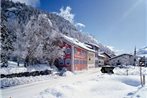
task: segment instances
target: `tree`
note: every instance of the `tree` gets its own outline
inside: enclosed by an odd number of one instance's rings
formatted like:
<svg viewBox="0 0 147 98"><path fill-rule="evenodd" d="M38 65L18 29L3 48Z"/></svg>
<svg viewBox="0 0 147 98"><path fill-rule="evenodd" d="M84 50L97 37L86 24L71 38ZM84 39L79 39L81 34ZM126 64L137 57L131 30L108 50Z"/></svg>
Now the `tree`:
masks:
<svg viewBox="0 0 147 98"><path fill-rule="evenodd" d="M18 24L20 23L16 20L14 20L11 25L9 22L9 27L11 27L10 30L14 33L15 33L16 38L14 42L13 40L14 51L13 52L14 57L18 58L17 59L17 64L19 67L20 60L26 58L26 54L27 54L25 42L23 30L24 29L24 25L23 27L24 24Z"/></svg>
<svg viewBox="0 0 147 98"><path fill-rule="evenodd" d="M25 32L26 36L26 44L28 53L26 59L27 62L32 62L33 60L33 58L42 59L42 58L46 60L50 65L54 65L53 64L56 58L60 57L63 51L62 52L62 48L59 47L58 43L62 42L59 40L59 36L57 32L53 29L52 24L52 23L46 14L39 14L39 16L37 17L32 17L31 19L26 26Z"/></svg>
<svg viewBox="0 0 147 98"><path fill-rule="evenodd" d="M49 65L54 66L55 60L59 58L62 58L64 55L64 47L59 47L62 45L62 41L60 33L57 33L57 32L53 30L49 37L47 38L45 42L43 52L44 50L44 56L47 61L48 61Z"/></svg>
<svg viewBox="0 0 147 98"><path fill-rule="evenodd" d="M71 13L71 9L72 10L68 5L65 10L64 10L63 6L60 10L60 11L59 15L63 17L63 18L67 20L71 23L73 24L74 22L74 14Z"/></svg>
<svg viewBox="0 0 147 98"><path fill-rule="evenodd" d="M12 33L12 32L9 31L7 27L7 17L6 17L4 12L2 9L1 16L1 59L2 67L7 67L8 65L8 60L10 55L13 50L13 45L12 44L14 36Z"/></svg>

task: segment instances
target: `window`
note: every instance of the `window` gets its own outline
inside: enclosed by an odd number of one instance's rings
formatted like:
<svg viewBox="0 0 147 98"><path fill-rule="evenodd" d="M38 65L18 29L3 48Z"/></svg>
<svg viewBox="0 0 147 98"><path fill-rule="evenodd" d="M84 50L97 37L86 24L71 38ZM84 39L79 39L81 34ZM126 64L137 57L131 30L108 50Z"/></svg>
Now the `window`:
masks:
<svg viewBox="0 0 147 98"><path fill-rule="evenodd" d="M62 59L59 60L59 65L64 65L64 60Z"/></svg>
<svg viewBox="0 0 147 98"><path fill-rule="evenodd" d="M67 54L71 54L71 49L70 48L66 48L65 53Z"/></svg>
<svg viewBox="0 0 147 98"><path fill-rule="evenodd" d="M83 64L86 64L86 62L87 61L83 60Z"/></svg>
<svg viewBox="0 0 147 98"><path fill-rule="evenodd" d="M82 51L82 55L85 56L86 54L86 53L83 49Z"/></svg>
<svg viewBox="0 0 147 98"><path fill-rule="evenodd" d="M84 60L82 60L82 64L84 64Z"/></svg>
<svg viewBox="0 0 147 98"><path fill-rule="evenodd" d="M74 64L78 64L78 60L75 59L74 62Z"/></svg>
<svg viewBox="0 0 147 98"><path fill-rule="evenodd" d="M77 52L77 49L75 47L74 49L74 54L78 53Z"/></svg>
<svg viewBox="0 0 147 98"><path fill-rule="evenodd" d="M65 61L65 65L71 65L71 59L66 59Z"/></svg>

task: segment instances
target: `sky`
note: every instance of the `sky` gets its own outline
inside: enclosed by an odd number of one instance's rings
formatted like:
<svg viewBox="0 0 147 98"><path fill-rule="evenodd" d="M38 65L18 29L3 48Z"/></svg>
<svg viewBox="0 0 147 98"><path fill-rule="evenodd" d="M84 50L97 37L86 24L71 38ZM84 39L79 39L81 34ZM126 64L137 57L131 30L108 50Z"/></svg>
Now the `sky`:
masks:
<svg viewBox="0 0 147 98"><path fill-rule="evenodd" d="M78 22L84 24L85 26L86 27L82 30L87 34L88 33L92 35L101 43L108 46L119 53L123 53L126 52L128 53L133 52L135 45L137 49L147 46L147 0L19 0L27 4L49 12L59 12L60 8L62 7L66 8L68 6L72 9L71 11L74 15L74 22ZM16 0L13 1L19 1Z"/></svg>

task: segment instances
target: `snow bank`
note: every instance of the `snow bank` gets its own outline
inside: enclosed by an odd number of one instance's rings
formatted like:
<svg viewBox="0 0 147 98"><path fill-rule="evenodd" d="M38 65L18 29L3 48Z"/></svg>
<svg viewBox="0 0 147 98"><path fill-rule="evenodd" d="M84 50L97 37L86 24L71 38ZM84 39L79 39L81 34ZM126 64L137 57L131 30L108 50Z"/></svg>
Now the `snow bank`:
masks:
<svg viewBox="0 0 147 98"><path fill-rule="evenodd" d="M8 63L8 67L6 68L7 67L2 67L0 70L0 74L8 74L17 73L26 72L39 71L49 70L53 70L51 67L46 64L39 64L31 66L26 67L25 68L23 64L19 64L21 65L18 67L16 62L10 61Z"/></svg>
<svg viewBox="0 0 147 98"><path fill-rule="evenodd" d="M1 68L0 70L0 74L9 74L16 73L27 72L27 68L23 67L21 67L17 68L19 67L13 68L9 67L11 68Z"/></svg>
<svg viewBox="0 0 147 98"><path fill-rule="evenodd" d="M116 67L113 71L114 71L114 74L121 75L127 75L127 71L129 75L139 75L140 73L140 67L136 67L132 66L131 67L125 68L120 68ZM147 75L147 68L146 67L142 67L142 73L146 75Z"/></svg>
<svg viewBox="0 0 147 98"><path fill-rule="evenodd" d="M6 78L0 79L1 83L0 87L1 85L1 89L2 88L14 86L18 85L27 84L33 82L42 81L43 80L47 80L51 79L51 76L50 75L47 75L43 76L38 76L32 77L34 76L26 77L20 77L10 78Z"/></svg>
<svg viewBox="0 0 147 98"><path fill-rule="evenodd" d="M71 71L68 71L64 72L62 76L73 76L74 75Z"/></svg>
<svg viewBox="0 0 147 98"><path fill-rule="evenodd" d="M133 95L130 96L129 93L131 91L136 91L140 86L139 78L133 75L129 76L123 76L121 77L117 75L113 75L101 74L96 77L92 77L85 81L78 80L71 83L66 83L58 84L55 86L47 89L43 91L38 94L37 98L129 98ZM141 97L144 98L145 98L145 96ZM147 91L147 90L145 91L146 93Z"/></svg>
<svg viewBox="0 0 147 98"><path fill-rule="evenodd" d="M45 64L39 64L32 66L28 66L27 69L28 72L37 71L52 70L53 70L49 65Z"/></svg>

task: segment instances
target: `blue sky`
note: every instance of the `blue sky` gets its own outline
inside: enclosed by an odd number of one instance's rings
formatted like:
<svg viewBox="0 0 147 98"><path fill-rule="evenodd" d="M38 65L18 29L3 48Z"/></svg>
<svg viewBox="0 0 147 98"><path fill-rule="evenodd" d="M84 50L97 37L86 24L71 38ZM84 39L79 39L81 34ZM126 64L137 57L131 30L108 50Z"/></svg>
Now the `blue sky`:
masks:
<svg viewBox="0 0 147 98"><path fill-rule="evenodd" d="M147 0L39 0L35 0L35 1L37 5L36 7L43 10L50 12L59 12L59 8L69 6L72 8L72 12L75 16L75 21L78 22L82 23L87 26L84 28L84 32L87 32L94 36L97 40L105 45L112 46L113 46L115 50L121 50L118 52L132 52L135 46L138 48L143 48L141 47L147 46ZM27 1L29 0L25 0L23 1Z"/></svg>

